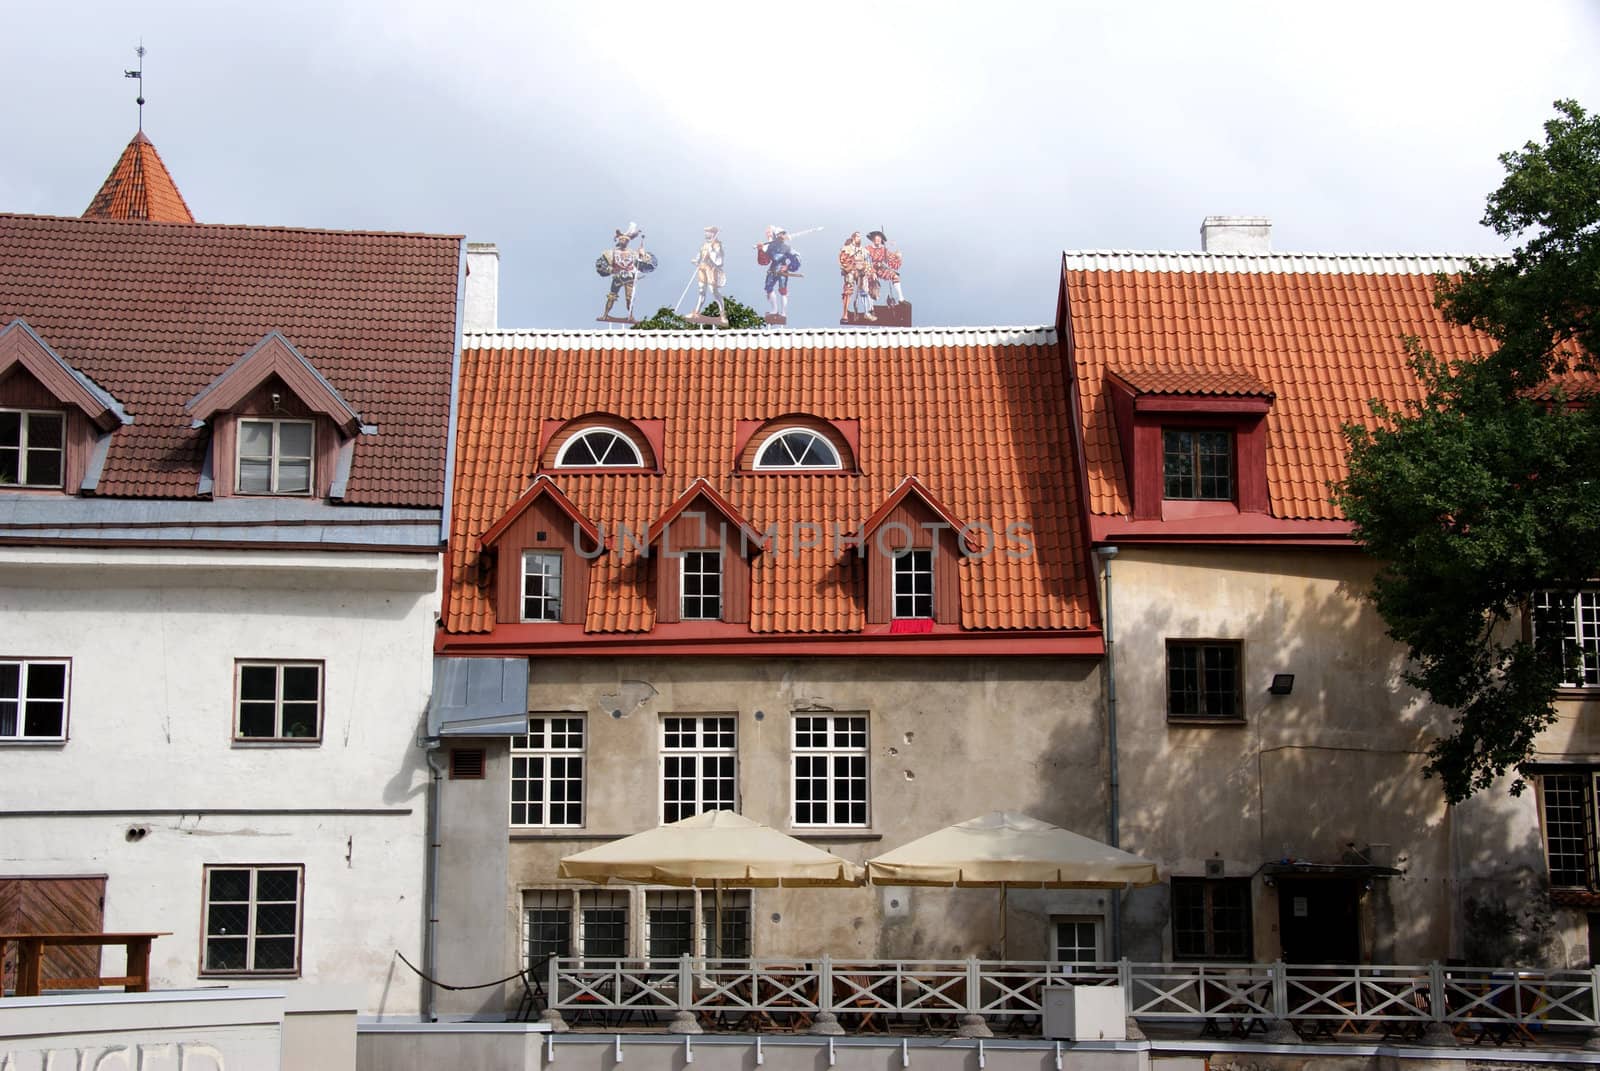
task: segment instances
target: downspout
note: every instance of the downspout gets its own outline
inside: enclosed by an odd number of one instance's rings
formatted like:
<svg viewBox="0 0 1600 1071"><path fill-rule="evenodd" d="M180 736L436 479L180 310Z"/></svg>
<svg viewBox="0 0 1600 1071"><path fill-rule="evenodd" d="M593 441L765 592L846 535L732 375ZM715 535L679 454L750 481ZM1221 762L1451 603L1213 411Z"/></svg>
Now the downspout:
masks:
<svg viewBox="0 0 1600 1071"><path fill-rule="evenodd" d="M426 919L424 947L424 996L423 1013L424 1021L436 1022L436 986L432 980L436 975L436 955L438 920L438 884L440 843L440 819L443 766L443 757L437 737L424 741L426 761L430 772L428 791L428 845L425 880Z"/></svg>
<svg viewBox="0 0 1600 1071"><path fill-rule="evenodd" d="M1119 552L1116 546L1103 546L1095 551L1102 561L1104 578L1104 595L1103 606L1109 777L1108 781L1109 797L1107 832L1107 843L1113 847L1120 847L1120 793L1117 724L1117 701L1115 667L1115 644L1113 623L1112 562ZM1122 941L1121 896L1120 890L1111 896L1111 934L1110 959L1120 961Z"/></svg>

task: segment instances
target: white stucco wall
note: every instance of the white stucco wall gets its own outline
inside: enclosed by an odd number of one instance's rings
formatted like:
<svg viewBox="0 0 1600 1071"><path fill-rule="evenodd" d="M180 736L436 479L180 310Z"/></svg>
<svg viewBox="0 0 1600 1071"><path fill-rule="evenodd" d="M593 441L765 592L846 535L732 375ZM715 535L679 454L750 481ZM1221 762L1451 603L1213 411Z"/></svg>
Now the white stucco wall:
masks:
<svg viewBox="0 0 1600 1071"><path fill-rule="evenodd" d="M0 745L0 876L106 875L105 925L108 929L172 931L152 948L152 985L173 987L234 981L199 977L203 865L300 863L305 867L301 983L359 982L367 988L366 1012L401 1015L417 1013L421 986L392 956L396 948L418 963L423 919L426 770L416 739L428 696L438 583L438 555L319 552L196 551L190 552L0 549L0 655L72 659L67 743ZM323 739L314 745L240 745L233 742L234 662L238 658L324 661Z"/></svg>

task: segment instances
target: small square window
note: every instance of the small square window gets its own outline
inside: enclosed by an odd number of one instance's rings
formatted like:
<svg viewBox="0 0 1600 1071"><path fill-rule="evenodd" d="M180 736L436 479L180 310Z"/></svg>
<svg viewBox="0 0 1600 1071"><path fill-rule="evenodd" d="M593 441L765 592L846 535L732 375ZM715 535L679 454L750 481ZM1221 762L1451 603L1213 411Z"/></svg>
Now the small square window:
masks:
<svg viewBox="0 0 1600 1071"><path fill-rule="evenodd" d="M201 974L263 974L296 977L300 971L300 941L304 868L295 863L257 866L208 866L204 868L205 921Z"/></svg>
<svg viewBox="0 0 1600 1071"><path fill-rule="evenodd" d="M64 741L66 736L70 667L67 660L23 659L0 659L0 742L35 741Z"/></svg>
<svg viewBox="0 0 1600 1071"><path fill-rule="evenodd" d="M314 424L309 421L240 419L237 428L237 446L238 464L236 490L241 494L305 495L311 493L313 469Z"/></svg>
<svg viewBox="0 0 1600 1071"><path fill-rule="evenodd" d="M522 620L526 622L559 622L562 618L562 556L560 552L540 551L528 551L523 554L522 589Z"/></svg>
<svg viewBox="0 0 1600 1071"><path fill-rule="evenodd" d="M1240 683L1241 645L1235 641L1169 641L1167 645L1168 717L1175 719L1237 720L1243 717Z"/></svg>
<svg viewBox="0 0 1600 1071"><path fill-rule="evenodd" d="M242 741L277 742L317 742L321 737L322 684L323 665L319 662L285 662L241 661L236 664L236 706L235 739Z"/></svg>
<svg viewBox="0 0 1600 1071"><path fill-rule="evenodd" d="M1168 499L1218 501L1231 501L1234 493L1234 439L1231 431L1212 429L1170 429L1163 429L1163 463L1164 497Z"/></svg>
<svg viewBox="0 0 1600 1071"><path fill-rule="evenodd" d="M0 486L40 487L45 488L61 487L63 482L65 414L61 412L11 409L0 409Z"/></svg>

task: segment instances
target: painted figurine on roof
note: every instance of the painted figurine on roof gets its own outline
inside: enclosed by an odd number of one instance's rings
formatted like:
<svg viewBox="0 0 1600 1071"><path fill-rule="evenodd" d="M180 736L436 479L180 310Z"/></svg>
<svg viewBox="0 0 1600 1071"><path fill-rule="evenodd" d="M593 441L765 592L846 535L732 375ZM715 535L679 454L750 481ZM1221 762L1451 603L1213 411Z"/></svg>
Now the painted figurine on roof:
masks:
<svg viewBox="0 0 1600 1071"><path fill-rule="evenodd" d="M864 286L858 286L854 294L857 304L865 299L865 310L859 310L846 293L842 323L905 327L912 327L911 304L905 298L899 273L903 262L900 250L889 242L883 228L867 231L864 251L869 262ZM854 268L853 244L856 235L846 244L852 251L851 263ZM841 249L841 273L845 272L845 255ZM886 304L877 304L880 295L886 298Z"/></svg>
<svg viewBox="0 0 1600 1071"><path fill-rule="evenodd" d="M635 286L638 276L652 272L657 265L654 255L644 249L644 233L631 221L625 229L617 229L614 233L614 247L601 254L595 265L596 272L602 277L609 277L611 281L602 316L597 319L603 322L634 323ZM615 317L611 313L620 292L625 296L626 317ZM628 248L636 238L639 244L636 250Z"/></svg>
<svg viewBox="0 0 1600 1071"><path fill-rule="evenodd" d="M802 265L799 256L791 247L788 232L781 226L774 225L767 228L764 242L756 244L757 263L766 267L764 287L768 303L766 319L769 324L785 324L787 320L788 285L791 278L800 278L799 270Z"/></svg>
<svg viewBox="0 0 1600 1071"><path fill-rule="evenodd" d="M716 322L726 326L726 309L724 292L727 282L723 244L720 240L720 229L712 224L704 229L704 240L695 260L697 295L696 304L688 318L693 322ZM719 317L715 321L701 314L712 301L718 305Z"/></svg>
<svg viewBox="0 0 1600 1071"><path fill-rule="evenodd" d="M886 285L889 291L887 304L892 307L905 301L899 273L902 263L902 256L896 247L889 244L883 230L868 231L867 237L870 243L867 250L872 265L873 277L871 295L875 300L879 295L880 289Z"/></svg>
<svg viewBox="0 0 1600 1071"><path fill-rule="evenodd" d="M842 279L841 302L841 324L851 324L851 313L859 313L865 321L876 322L872 310L871 288L874 279L872 264L867 250L863 247L861 232L853 231L839 251L838 257Z"/></svg>

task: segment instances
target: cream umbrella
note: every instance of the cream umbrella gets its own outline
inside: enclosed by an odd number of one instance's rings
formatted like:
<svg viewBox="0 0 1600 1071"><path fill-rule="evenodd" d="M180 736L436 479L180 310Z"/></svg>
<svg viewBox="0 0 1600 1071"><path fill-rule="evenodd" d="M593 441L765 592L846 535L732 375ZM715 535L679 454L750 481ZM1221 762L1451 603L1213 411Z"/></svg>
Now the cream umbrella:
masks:
<svg viewBox="0 0 1600 1071"><path fill-rule="evenodd" d="M714 889L716 896L714 928L718 948L722 940L721 895L722 888L791 887L852 887L864 884L863 867L731 811L708 811L563 858L558 869L561 876L601 883L660 884Z"/></svg>
<svg viewBox="0 0 1600 1071"><path fill-rule="evenodd" d="M1160 880L1154 862L1018 812L993 812L937 831L869 860L865 869L872 884L959 887L998 887L1001 891L1000 919L1002 959L1005 955L1006 897L1008 888L1111 888L1154 885Z"/></svg>

